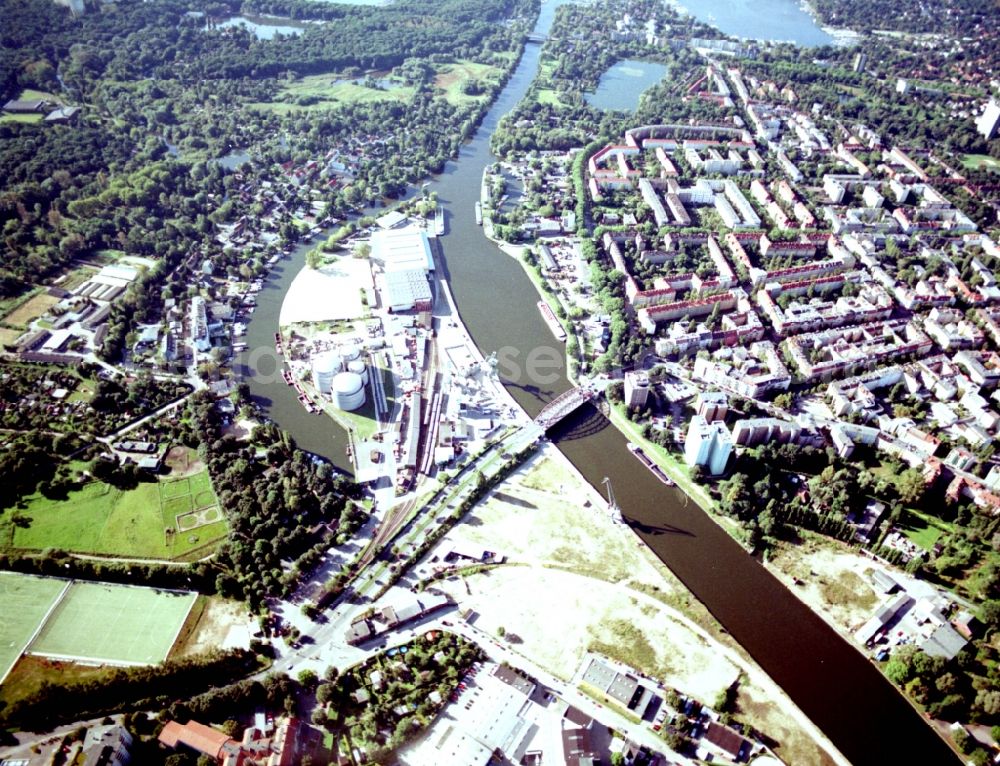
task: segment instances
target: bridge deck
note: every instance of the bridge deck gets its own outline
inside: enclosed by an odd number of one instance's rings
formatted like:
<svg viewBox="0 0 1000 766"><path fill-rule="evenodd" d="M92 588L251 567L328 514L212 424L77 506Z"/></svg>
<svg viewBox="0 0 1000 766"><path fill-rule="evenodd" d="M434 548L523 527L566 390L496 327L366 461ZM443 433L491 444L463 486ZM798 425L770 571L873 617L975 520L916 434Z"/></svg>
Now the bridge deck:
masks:
<svg viewBox="0 0 1000 766"><path fill-rule="evenodd" d="M581 406L592 399L595 395L592 391L581 388L575 388L561 394L546 405L534 420L535 424L545 429L550 428Z"/></svg>

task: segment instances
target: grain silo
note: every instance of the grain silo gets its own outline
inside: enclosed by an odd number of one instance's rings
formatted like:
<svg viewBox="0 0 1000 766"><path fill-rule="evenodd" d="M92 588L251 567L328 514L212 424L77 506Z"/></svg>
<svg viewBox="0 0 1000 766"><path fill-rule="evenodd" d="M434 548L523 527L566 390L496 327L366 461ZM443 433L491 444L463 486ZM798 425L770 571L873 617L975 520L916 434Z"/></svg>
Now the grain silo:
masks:
<svg viewBox="0 0 1000 766"><path fill-rule="evenodd" d="M331 394L331 386L335 376L343 370L343 360L336 352L326 351L312 356L312 373L314 386L322 393Z"/></svg>
<svg viewBox="0 0 1000 766"><path fill-rule="evenodd" d="M347 366L348 371L356 374L360 376L364 385L367 385L369 381L369 375L367 366L362 359L356 359L349 362Z"/></svg>
<svg viewBox="0 0 1000 766"><path fill-rule="evenodd" d="M335 375L331 383L330 393L334 405L341 410L352 411L357 409L365 404L365 394L364 383L361 376L353 372L342 372Z"/></svg>

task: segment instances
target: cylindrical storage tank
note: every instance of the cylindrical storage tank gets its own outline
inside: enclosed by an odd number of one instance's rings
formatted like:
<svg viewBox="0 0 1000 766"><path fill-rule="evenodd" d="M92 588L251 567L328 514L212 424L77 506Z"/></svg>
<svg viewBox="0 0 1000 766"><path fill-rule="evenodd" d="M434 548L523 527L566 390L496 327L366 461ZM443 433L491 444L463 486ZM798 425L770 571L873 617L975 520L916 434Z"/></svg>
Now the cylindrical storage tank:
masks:
<svg viewBox="0 0 1000 766"><path fill-rule="evenodd" d="M343 363L341 357L334 352L327 351L315 355L312 359L312 367L313 383L321 393L327 394L331 393L331 386L335 376L343 370Z"/></svg>
<svg viewBox="0 0 1000 766"><path fill-rule="evenodd" d="M353 372L341 372L334 377L331 384L331 397L334 404L337 408L347 411L354 411L365 404L365 389L361 376Z"/></svg>
<svg viewBox="0 0 1000 766"><path fill-rule="evenodd" d="M369 379L368 368L364 361L359 358L348 363L347 367L348 371L359 375L361 378L364 385L368 385Z"/></svg>
<svg viewBox="0 0 1000 766"><path fill-rule="evenodd" d="M361 347L356 344L342 346L340 351L345 362L349 363L359 359L361 352Z"/></svg>

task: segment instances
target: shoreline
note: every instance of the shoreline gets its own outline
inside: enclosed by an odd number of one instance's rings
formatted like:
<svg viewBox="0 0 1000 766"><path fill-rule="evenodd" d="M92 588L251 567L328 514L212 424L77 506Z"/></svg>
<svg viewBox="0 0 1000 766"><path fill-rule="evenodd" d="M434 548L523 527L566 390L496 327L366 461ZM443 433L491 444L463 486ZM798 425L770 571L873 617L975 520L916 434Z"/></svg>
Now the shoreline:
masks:
<svg viewBox="0 0 1000 766"><path fill-rule="evenodd" d="M839 766L850 766L850 762L824 733L799 707L791 698L749 654L744 647L734 640L738 650L723 646L743 661L737 665L750 673L750 668L754 669L753 675L759 686L766 689L772 698L782 698L787 701L787 710L791 712L791 716L814 741ZM612 404L608 420L615 428L627 438L635 440L661 469L676 482L676 487L705 513L724 531L742 545L731 529L721 523L721 517L711 509L714 505L707 493L693 488L689 476L679 476L677 467L664 464L657 454L658 446L625 429L619 421L620 415ZM563 452L554 443L544 443L540 451L558 461L578 481L588 488L602 504L607 502L603 496L583 475ZM526 246L507 243L492 237L488 237L500 251L517 261L528 275L540 298L547 301L551 297L539 288L527 265L520 256ZM644 553L669 571L669 568L626 522L627 527ZM579 382L577 377L570 372L569 358L566 354L566 376L575 386ZM691 598L704 606L692 593Z"/></svg>

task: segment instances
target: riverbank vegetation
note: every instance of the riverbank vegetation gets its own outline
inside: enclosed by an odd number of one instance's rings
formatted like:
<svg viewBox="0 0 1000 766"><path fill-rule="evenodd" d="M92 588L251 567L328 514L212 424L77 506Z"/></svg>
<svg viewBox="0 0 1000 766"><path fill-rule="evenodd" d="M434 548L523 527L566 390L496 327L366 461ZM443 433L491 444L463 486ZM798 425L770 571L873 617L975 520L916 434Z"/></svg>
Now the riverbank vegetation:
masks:
<svg viewBox="0 0 1000 766"><path fill-rule="evenodd" d="M9 343L36 317L25 310L63 272L94 274L115 253L143 257L142 273L112 305L99 353L114 363L132 355L139 325L165 327L183 317L181 306L196 294L228 311L240 306L205 270L248 284L266 273L269 259L304 236L317 221L339 218L405 190L406 185L442 169L472 132L515 64L538 5L534 0L404 0L380 8L299 2L249 2L242 7L161 0L76 15L45 0L7 0L0 37L0 97L48 98L81 110L61 124L0 124L0 218L5 256L0 272L0 291ZM0 464L9 502L42 493L3 521L11 534L4 564L28 571L47 571L66 562L78 576L124 577L116 563L67 558L66 550L158 557L150 546L131 547L73 536L61 515L82 492L91 494L90 512L113 516L156 488L130 466L95 459L101 450L87 444L191 391L189 384L143 374L122 377L84 364L75 370L14 364L4 367L5 401L0 409L6 447ZM292 587L301 569L313 567L325 548L348 540L362 519L349 481L295 447L288 437L269 425L257 429L248 443L223 435L228 418L206 392L128 436L197 449L214 485L231 535L208 566L198 564L174 578L154 565L139 568L158 582L245 598L255 607ZM250 31L217 24L238 12L281 14L310 22L299 37L256 38ZM198 368L211 380L232 356L231 346L221 345ZM259 240L234 246L229 235L244 228ZM49 534L17 540L43 531L34 511L56 521ZM182 555L211 554L200 539ZM251 407L245 395L237 394L234 409Z"/></svg>
<svg viewBox="0 0 1000 766"><path fill-rule="evenodd" d="M839 27L860 31L885 30L936 35L945 34L962 37L975 37L988 25L996 23L996 5L990 0L944 0L931 7L920 3L904 4L889 0L810 0L810 4L824 23Z"/></svg>

